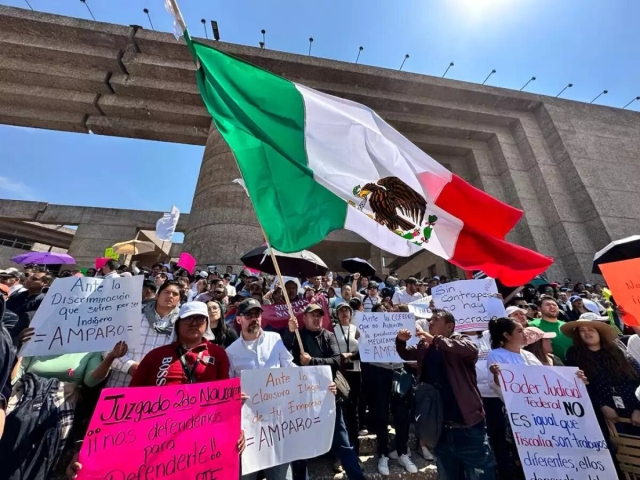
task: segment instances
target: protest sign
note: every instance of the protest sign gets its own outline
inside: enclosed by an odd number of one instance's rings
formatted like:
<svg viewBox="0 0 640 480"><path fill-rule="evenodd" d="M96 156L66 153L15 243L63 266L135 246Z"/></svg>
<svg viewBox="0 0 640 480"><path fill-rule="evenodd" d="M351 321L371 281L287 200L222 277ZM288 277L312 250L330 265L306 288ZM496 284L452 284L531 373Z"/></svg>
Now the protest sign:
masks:
<svg viewBox="0 0 640 480"><path fill-rule="evenodd" d="M286 304L274 304L272 305L262 305L263 309L262 318L262 327L267 330L272 330L279 331L287 328L290 315ZM319 304L325 312L323 319L323 328L333 332L333 327L329 313L328 302L324 296L318 294L311 302L306 299L301 299L291 302L295 316L298 321L300 326L304 328L303 319L304 311L309 303Z"/></svg>
<svg viewBox="0 0 640 480"><path fill-rule="evenodd" d="M140 325L143 276L115 278L69 277L56 279L45 296L30 325L36 331L33 337L22 349L21 356L54 355L69 353L109 351L119 341L125 341L131 348L138 344Z"/></svg>
<svg viewBox="0 0 640 480"><path fill-rule="evenodd" d="M601 480L618 478L604 437L597 421L584 383L576 377L577 368L540 366L512 365L500 365L499 378L509 419L526 479Z"/></svg>
<svg viewBox="0 0 640 480"><path fill-rule="evenodd" d="M105 249L104 256L105 258L117 260L119 259L119 254L115 253L113 248L111 247Z"/></svg>
<svg viewBox="0 0 640 480"><path fill-rule="evenodd" d="M79 456L82 466L77 479L99 479L117 480L161 478L168 480L237 480L239 476L239 458L237 443L241 434L240 427L241 393L238 378L223 381L156 387L134 387L103 390L89 425Z"/></svg>
<svg viewBox="0 0 640 480"><path fill-rule="evenodd" d="M176 265L183 268L193 275L195 271L196 263L196 259L188 253L184 252L180 254L180 257Z"/></svg>
<svg viewBox="0 0 640 480"><path fill-rule="evenodd" d="M429 302L421 301L415 301L417 302L412 302L408 304L409 312L414 313L416 318L431 318L432 314Z"/></svg>
<svg viewBox="0 0 640 480"><path fill-rule="evenodd" d="M625 325L640 326L639 318L640 320L640 258L633 259L610 263L600 265L600 269L614 298L617 305L623 308L626 314L623 319Z"/></svg>
<svg viewBox="0 0 640 480"><path fill-rule="evenodd" d="M246 474L299 459L314 458L327 452L331 447L335 422L336 408L334 395L327 390L333 379L330 366L308 366L271 369L243 370L241 374L242 391L249 396L242 408L242 428L245 433L246 449L242 457L242 473Z"/></svg>
<svg viewBox="0 0 640 480"><path fill-rule="evenodd" d="M98 270L102 268L102 267L111 259L107 258L100 257L95 259L95 269Z"/></svg>
<svg viewBox="0 0 640 480"><path fill-rule="evenodd" d="M439 285L432 288L433 301L436 308L448 311L455 317L456 322L455 331L481 331L487 329L489 320L494 317L506 317L506 312L501 299L496 296L498 292L495 280L488 278L472 280L462 280Z"/></svg>
<svg viewBox="0 0 640 480"><path fill-rule="evenodd" d="M398 356L395 344L396 336L401 329L408 329L413 335L407 344L412 345L418 342L416 335L415 318L414 313L398 312L355 312L354 321L358 327L360 334L358 341L359 350L361 362L370 363L405 362Z"/></svg>

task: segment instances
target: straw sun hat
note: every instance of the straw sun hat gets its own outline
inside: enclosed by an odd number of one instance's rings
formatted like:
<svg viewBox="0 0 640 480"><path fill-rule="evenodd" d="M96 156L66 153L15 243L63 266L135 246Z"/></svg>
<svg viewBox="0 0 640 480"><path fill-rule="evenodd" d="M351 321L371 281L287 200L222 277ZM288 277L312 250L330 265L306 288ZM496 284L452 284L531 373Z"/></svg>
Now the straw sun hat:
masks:
<svg viewBox="0 0 640 480"><path fill-rule="evenodd" d="M602 339L611 341L617 339L618 335L614 328L607 323L609 317L602 317L592 313L584 313L578 320L565 323L565 324L560 327L561 332L565 335L573 339L578 333L578 327L591 327L598 331L601 338Z"/></svg>

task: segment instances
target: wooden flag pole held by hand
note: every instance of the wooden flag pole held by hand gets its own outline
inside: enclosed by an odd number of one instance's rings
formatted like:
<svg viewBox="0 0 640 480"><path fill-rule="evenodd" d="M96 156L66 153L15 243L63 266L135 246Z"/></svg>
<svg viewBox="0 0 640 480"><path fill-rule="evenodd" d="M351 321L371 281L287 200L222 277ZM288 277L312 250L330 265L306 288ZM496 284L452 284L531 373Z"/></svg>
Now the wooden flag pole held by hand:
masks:
<svg viewBox="0 0 640 480"><path fill-rule="evenodd" d="M285 299L289 312L291 318L295 318L294 311L284 287L284 281L275 255L272 248L269 246L271 256L278 277L283 291L283 295ZM187 28L177 3L177 0L166 0L171 6L175 20L183 31L183 32L187 30ZM304 349L298 329L296 329L295 332L296 337L301 353L304 353ZM261 229L266 242L269 245L269 241L261 225ZM199 62L196 62L196 68L200 68ZM250 201L253 203L251 198L249 197ZM234 159L235 161L235 154Z"/></svg>
<svg viewBox="0 0 640 480"><path fill-rule="evenodd" d="M270 255L276 271L276 273L279 279L283 295L285 299L289 312L291 318L295 318L294 312L284 285L284 281L274 251L270 246L268 240L264 231L261 226L263 235L270 251ZM297 330L296 328L295 333L299 346L301 353L305 353L304 349L298 328Z"/></svg>

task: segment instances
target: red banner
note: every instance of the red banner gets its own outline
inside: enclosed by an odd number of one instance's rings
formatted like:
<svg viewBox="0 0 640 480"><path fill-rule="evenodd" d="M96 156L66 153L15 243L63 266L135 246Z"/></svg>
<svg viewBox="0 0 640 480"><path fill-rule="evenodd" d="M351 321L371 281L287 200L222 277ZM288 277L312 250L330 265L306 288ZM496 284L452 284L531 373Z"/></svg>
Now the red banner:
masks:
<svg viewBox="0 0 640 480"><path fill-rule="evenodd" d="M262 327L279 331L287 327L289 319L289 312L286 304L278 304L276 305L263 305L262 323ZM291 303L300 328L304 328L303 317L304 311L310 302L321 306L325 313L323 320L323 328L333 332L333 326L331 320L327 299L322 295L318 295L310 301L306 299L300 299Z"/></svg>

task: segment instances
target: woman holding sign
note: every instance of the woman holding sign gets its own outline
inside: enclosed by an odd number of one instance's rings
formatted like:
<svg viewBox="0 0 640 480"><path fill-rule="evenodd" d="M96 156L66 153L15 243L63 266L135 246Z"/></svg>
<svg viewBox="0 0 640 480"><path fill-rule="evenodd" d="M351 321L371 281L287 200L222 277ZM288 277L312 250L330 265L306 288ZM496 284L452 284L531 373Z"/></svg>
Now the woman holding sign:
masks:
<svg viewBox="0 0 640 480"><path fill-rule="evenodd" d="M588 392L595 410L611 422L617 423L620 417L630 418L633 426L640 427L640 402L634 394L640 383L640 364L627 353L623 345L619 342L617 333L613 327L604 321L581 319L561 325L561 331L573 340L573 346L568 349L565 364L583 369L589 379ZM628 425L616 425L618 429L628 427ZM634 434L638 435L638 430L634 429Z"/></svg>
<svg viewBox="0 0 640 480"><path fill-rule="evenodd" d="M209 324L209 316L207 306L201 302L195 301L183 304L180 308L179 317L175 324L173 335L174 342L170 344L154 349L143 358L135 372L130 386L134 387L200 383L229 379L229 361L224 349L210 341L213 337ZM75 458L67 470L67 476L72 479L77 477L78 471L83 467ZM245 445L244 431L237 444L239 454L243 453Z"/></svg>

